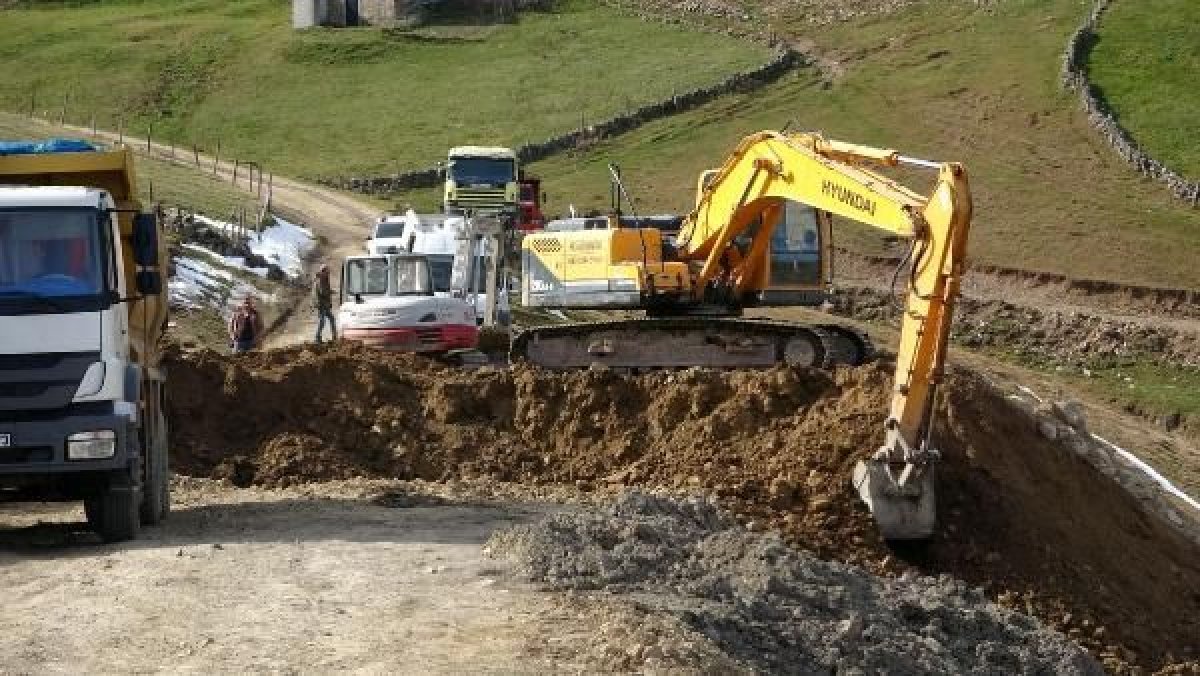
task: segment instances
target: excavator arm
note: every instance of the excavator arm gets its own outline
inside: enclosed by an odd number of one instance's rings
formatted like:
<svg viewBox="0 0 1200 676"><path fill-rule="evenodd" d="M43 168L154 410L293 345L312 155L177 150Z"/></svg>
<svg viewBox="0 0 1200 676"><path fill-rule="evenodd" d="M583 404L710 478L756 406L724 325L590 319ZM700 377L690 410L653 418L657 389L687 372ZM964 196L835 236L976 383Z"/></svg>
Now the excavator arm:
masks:
<svg viewBox="0 0 1200 676"><path fill-rule="evenodd" d="M715 280L731 285L738 294L754 290L767 257L772 228L779 219L781 199L793 200L910 239L909 274L885 443L873 456L856 467L852 481L888 539L919 539L931 536L935 521L932 465L938 455L930 441L935 392L942 379L953 306L959 290L972 207L966 173L960 164L931 162L904 157L893 151L828 141L816 135L761 132L745 138L705 188L679 234L678 256L701 265L691 289L700 294ZM922 196L863 166L917 166L938 171L936 182L929 196ZM757 223L753 239L744 251L730 244Z"/></svg>

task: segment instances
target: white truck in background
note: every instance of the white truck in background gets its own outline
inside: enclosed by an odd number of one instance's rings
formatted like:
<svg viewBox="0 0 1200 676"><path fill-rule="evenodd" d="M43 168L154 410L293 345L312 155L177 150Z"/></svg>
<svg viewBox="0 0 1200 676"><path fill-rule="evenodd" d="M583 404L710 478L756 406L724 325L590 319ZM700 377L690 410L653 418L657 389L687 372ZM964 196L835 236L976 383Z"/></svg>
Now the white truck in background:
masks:
<svg viewBox="0 0 1200 676"><path fill-rule="evenodd" d="M0 491L0 499L83 500L88 524L108 542L135 538L142 524L157 524L169 511L166 420L163 409L166 375L161 364L161 339L166 328L168 304L163 282L168 257L155 216L143 213L137 197L132 155L124 146L106 151L83 141L0 142Z"/></svg>

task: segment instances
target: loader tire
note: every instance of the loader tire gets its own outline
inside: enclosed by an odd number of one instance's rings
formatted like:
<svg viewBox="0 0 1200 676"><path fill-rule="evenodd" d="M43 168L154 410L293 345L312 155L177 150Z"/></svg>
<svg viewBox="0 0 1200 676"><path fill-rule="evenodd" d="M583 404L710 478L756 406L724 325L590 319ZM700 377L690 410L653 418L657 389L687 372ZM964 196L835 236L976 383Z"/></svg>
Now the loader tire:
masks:
<svg viewBox="0 0 1200 676"><path fill-rule="evenodd" d="M141 519L140 511L141 499L141 491L137 481L133 480L129 473L121 472L110 477L107 484L100 494L85 501L85 513L89 526L106 542L120 542L135 539L140 531Z"/></svg>

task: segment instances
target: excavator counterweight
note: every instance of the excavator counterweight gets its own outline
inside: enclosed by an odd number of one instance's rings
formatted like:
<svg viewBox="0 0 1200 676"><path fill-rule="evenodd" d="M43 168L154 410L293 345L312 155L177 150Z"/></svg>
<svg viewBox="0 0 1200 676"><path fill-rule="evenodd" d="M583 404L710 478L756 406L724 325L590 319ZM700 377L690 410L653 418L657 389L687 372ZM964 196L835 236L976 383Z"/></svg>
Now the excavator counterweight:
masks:
<svg viewBox="0 0 1200 676"><path fill-rule="evenodd" d="M780 363L818 368L860 364L871 355L866 336L838 324L806 325L741 318L743 309L771 303L772 265L793 265L800 272L788 290L821 299L830 284L832 215L850 219L910 240L906 297L896 361L894 388L882 447L858 464L851 480L887 539L929 538L935 526L934 465L938 457L931 436L936 386L941 380L954 300L958 293L972 208L966 174L961 165L908 158L895 151L827 140L817 135L764 131L743 138L721 167L700 176L696 204L673 240L654 228L622 228L619 208L606 228L527 235L522 244L522 303L527 307L643 311L645 318L539 327L522 332L513 340L512 357L555 369L584 368L596 364L631 370L696 366L726 368L767 367ZM936 169L938 179L928 195L919 194L868 168L897 166ZM800 223L806 246L798 257L781 262L771 249L794 240L792 228ZM612 168L618 195L625 193L618 172Z"/></svg>

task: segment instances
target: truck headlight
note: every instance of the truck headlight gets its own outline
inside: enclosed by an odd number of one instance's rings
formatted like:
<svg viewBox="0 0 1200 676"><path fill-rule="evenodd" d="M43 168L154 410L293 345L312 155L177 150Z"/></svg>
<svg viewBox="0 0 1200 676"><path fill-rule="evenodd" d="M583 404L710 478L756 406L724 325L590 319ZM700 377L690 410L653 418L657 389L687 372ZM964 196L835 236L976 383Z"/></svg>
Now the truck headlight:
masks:
<svg viewBox="0 0 1200 676"><path fill-rule="evenodd" d="M66 450L67 460L83 460L111 458L115 455L116 435L113 430L96 430L72 434L67 439Z"/></svg>

